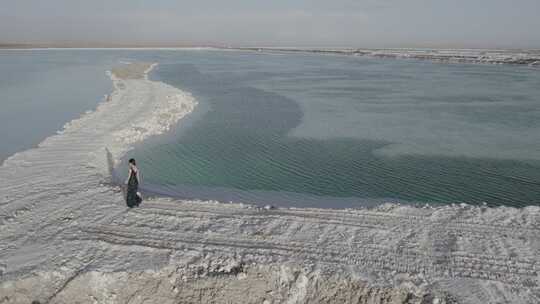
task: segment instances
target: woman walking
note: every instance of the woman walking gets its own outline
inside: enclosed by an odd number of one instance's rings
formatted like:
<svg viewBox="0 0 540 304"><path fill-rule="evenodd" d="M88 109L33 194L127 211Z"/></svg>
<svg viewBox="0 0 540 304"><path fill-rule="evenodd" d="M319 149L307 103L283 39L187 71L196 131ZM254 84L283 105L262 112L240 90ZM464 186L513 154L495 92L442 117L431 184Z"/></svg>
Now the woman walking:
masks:
<svg viewBox="0 0 540 304"><path fill-rule="evenodd" d="M131 208L137 206L141 203L142 199L142 195L138 192L138 188L140 180L140 176L138 168L137 168L135 159L131 158L129 161L129 173L127 181L126 202L128 207Z"/></svg>

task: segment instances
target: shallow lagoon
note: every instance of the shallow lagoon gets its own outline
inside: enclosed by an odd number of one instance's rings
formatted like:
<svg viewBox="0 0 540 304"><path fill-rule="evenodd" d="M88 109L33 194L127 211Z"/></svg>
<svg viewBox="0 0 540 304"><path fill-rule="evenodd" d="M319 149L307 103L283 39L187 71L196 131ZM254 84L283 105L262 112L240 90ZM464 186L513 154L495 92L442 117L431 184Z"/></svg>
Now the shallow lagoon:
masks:
<svg viewBox="0 0 540 304"><path fill-rule="evenodd" d="M62 128L65 123L78 117L86 111L95 109L98 103L104 99L104 95L109 94L112 89L112 84L106 73L112 62L97 52L89 51L84 52L64 51L29 50L0 50L0 112L0 163L6 158L14 153L34 147L44 139Z"/></svg>

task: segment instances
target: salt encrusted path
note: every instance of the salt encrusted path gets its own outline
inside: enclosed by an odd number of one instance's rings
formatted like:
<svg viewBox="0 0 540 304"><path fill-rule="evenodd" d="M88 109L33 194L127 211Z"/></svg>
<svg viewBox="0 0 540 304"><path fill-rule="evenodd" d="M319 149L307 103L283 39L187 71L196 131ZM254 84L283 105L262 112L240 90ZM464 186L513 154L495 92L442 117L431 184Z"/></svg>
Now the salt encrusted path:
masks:
<svg viewBox="0 0 540 304"><path fill-rule="evenodd" d="M96 111L70 123L62 133L46 139L38 148L19 153L5 161L0 170L0 303L29 303L34 300L44 303L415 303L540 303L540 207L530 207L522 209L457 206L427 208L387 205L374 209L346 210L316 209L261 209L238 204L180 201L160 198L147 201L139 208L127 210L120 189L110 185L108 151L112 160L119 159L132 144L149 136L162 133L193 109L197 103L190 95L173 87L146 79L150 65L136 64L116 70L113 77L115 89L109 101L101 104Z"/></svg>

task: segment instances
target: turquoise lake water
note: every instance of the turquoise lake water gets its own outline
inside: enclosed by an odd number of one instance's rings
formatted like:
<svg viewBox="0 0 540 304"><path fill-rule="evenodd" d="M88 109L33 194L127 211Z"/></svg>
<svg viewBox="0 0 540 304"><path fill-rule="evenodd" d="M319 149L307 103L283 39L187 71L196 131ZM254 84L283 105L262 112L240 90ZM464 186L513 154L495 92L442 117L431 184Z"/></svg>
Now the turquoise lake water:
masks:
<svg viewBox="0 0 540 304"><path fill-rule="evenodd" d="M193 50L174 51L86 50L0 52L0 87L2 91L0 119L0 161L9 155L33 146L59 129L66 122L95 107L112 88L105 70L126 61L155 61L161 63L151 77L192 93L200 105L169 134L154 138L136 147L127 157L136 157L144 176L144 188L147 192L182 197L286 206L357 207L386 202L429 203L459 203L520 206L540 205L540 69L520 66L433 63L428 61L379 59L365 57Z"/></svg>
<svg viewBox="0 0 540 304"><path fill-rule="evenodd" d="M540 70L525 67L452 64L407 60L391 60L334 56L221 52L199 52L186 54L159 66L152 77L195 94L201 105L191 118L181 123L174 134L141 146L130 155L138 160L148 183L155 192L183 197L237 201L290 206L351 207L389 201L432 203L460 203L522 206L540 203Z"/></svg>

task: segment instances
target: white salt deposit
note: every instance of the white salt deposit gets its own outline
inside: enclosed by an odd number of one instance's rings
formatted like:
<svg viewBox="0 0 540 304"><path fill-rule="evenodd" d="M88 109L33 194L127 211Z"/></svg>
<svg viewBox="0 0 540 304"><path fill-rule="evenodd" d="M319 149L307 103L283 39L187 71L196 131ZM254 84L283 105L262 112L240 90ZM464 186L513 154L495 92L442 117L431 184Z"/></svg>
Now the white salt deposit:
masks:
<svg viewBox="0 0 540 304"><path fill-rule="evenodd" d="M36 148L13 155L0 168L0 303L123 303L455 303L540 303L540 208L476 207L465 205L424 208L387 204L374 209L357 210L257 208L239 204L223 204L215 202L180 201L164 198L145 201L140 208L127 209L119 188L110 184L110 168L135 143L164 132L193 110L197 103L192 96L173 87L146 79L122 79L113 77L115 89L109 101L100 104L97 110L67 124L63 132L48 138Z"/></svg>

